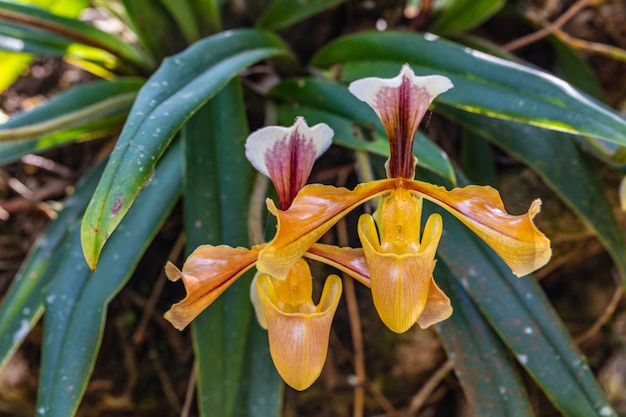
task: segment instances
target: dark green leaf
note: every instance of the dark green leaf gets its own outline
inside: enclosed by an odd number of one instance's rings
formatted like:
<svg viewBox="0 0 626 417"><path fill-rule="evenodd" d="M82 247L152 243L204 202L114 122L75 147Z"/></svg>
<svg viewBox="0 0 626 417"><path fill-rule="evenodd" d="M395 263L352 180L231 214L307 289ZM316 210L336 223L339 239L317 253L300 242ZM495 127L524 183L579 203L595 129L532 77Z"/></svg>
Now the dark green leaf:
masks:
<svg viewBox="0 0 626 417"><path fill-rule="evenodd" d="M102 178L84 218L82 228L82 241L86 259L91 267L95 268L99 254L106 240L126 213L149 176L155 164L185 121L199 108L218 92L243 69L259 60L288 52L284 44L275 35L257 30L239 30L226 32L201 40L179 54L166 59L161 66L140 91Z"/></svg>
<svg viewBox="0 0 626 417"><path fill-rule="evenodd" d="M144 81L137 78L119 78L114 81L99 81L79 86L58 95L47 102L29 111L18 113L12 117L4 124L0 126L0 141L13 141L25 139L40 138L45 140L49 135L73 128L82 127L95 122L102 124L100 119L116 116L126 116L137 94Z"/></svg>
<svg viewBox="0 0 626 417"><path fill-rule="evenodd" d="M448 34L461 32L473 28L488 19L502 8L505 4L505 0L455 0L446 3L449 5L438 18L429 28L429 30L439 34Z"/></svg>
<svg viewBox="0 0 626 417"><path fill-rule="evenodd" d="M299 21L303 20L324 10L343 2L344 0L301 0L297 1L289 0L273 0L256 22L259 27L276 30L285 28Z"/></svg>
<svg viewBox="0 0 626 417"><path fill-rule="evenodd" d="M143 81L135 78L119 78L112 82L100 81L79 86L60 94L49 101L29 111L16 114L6 123L0 126L0 165L12 162L26 154L39 152L72 142L94 139L120 130Z"/></svg>
<svg viewBox="0 0 626 417"><path fill-rule="evenodd" d="M160 0L163 5L167 10L176 23L178 28L184 36L187 43L191 44L199 39L199 27L198 29L193 2L186 0L181 1L179 0Z"/></svg>
<svg viewBox="0 0 626 417"><path fill-rule="evenodd" d="M82 254L78 223L73 229L67 242L66 253L56 272L55 277L44 290L45 308L42 362L36 413L50 417L66 417L74 415L88 382L100 344L106 316L107 305L131 276L143 253L169 214L180 194L182 169L180 146L173 146L158 165L151 183L145 187L133 208L111 237L111 244L102 252L102 262L97 272L92 272L87 265Z"/></svg>
<svg viewBox="0 0 626 417"><path fill-rule="evenodd" d="M602 90L595 76L593 71L582 56L575 50L554 36L549 38L555 52L555 67L554 72L559 76L576 87L598 100L602 100L603 96Z"/></svg>
<svg viewBox="0 0 626 417"><path fill-rule="evenodd" d="M122 0L127 13L128 22L138 38L140 42L151 54L159 62L165 57L173 54L183 49L187 43L182 33L175 20L161 1L145 0Z"/></svg>
<svg viewBox="0 0 626 417"><path fill-rule="evenodd" d="M195 7L197 11L196 16L200 30L202 36L206 36L222 30L222 23L220 6L222 2L219 0L189 0Z"/></svg>
<svg viewBox="0 0 626 417"><path fill-rule="evenodd" d="M488 142L478 135L470 131L463 132L462 153L462 158L461 165L465 173L470 179L473 184L497 186L497 176L494 164L493 152Z"/></svg>
<svg viewBox="0 0 626 417"><path fill-rule="evenodd" d="M506 345L512 350L518 361L527 371L557 408L567 417L597 416L602 417L616 416L590 370L583 356L578 350L543 292L532 276L517 278L497 255L463 225L446 212L442 212L444 219L444 234L439 246L438 258L447 264L452 274L457 278ZM425 212L429 213L431 208L425 206Z"/></svg>
<svg viewBox="0 0 626 417"><path fill-rule="evenodd" d="M185 145L186 179L185 217L189 251L202 244L229 244L235 246L248 244L247 229L248 206L254 173L244 154L244 145L248 130L240 83L233 82L196 113L185 125L182 132ZM202 416L224 417L257 415L278 416L280 407L280 381L269 356L267 335L256 322L249 298L250 273L234 284L199 317L192 324L194 344L198 365L198 394Z"/></svg>
<svg viewBox="0 0 626 417"><path fill-rule="evenodd" d="M534 415L524 386L513 358L509 351L482 316L469 296L456 279L452 277L445 263L438 263L435 272L438 284L450 298L454 310L453 315L438 326L446 350L475 414L482 417L499 417L503 416L514 417L530 417Z"/></svg>
<svg viewBox="0 0 626 417"><path fill-rule="evenodd" d="M15 277L0 306L0 335L11 335L11 337L0 337L0 369L4 365L24 339L43 311L44 303L42 293L43 288L55 274L58 263L64 252L64 241L68 235L67 231L70 226L78 222L96 186L104 167L104 161L90 171L77 186L75 192L64 200L63 207L56 219L52 221L31 249L28 256Z"/></svg>
<svg viewBox="0 0 626 417"><path fill-rule="evenodd" d="M130 108L130 102L126 112L122 111L118 114L107 116L91 121L87 121L84 125L63 130L48 134L40 138L15 141L8 141L0 142L0 166L17 160L26 154L39 153L66 144L78 141L85 141L100 138L120 131L126 119L127 113Z"/></svg>
<svg viewBox="0 0 626 417"><path fill-rule="evenodd" d="M322 49L312 61L313 65L325 67L341 63L343 70L343 79L351 80L368 76L394 77L398 74L402 64L409 63L418 75L441 74L449 77L456 86L440 96L435 103L445 103L472 112L499 118L514 120L550 129L601 138L619 144L626 145L626 120L618 113L578 91L565 82L547 73L454 44L429 34L424 35L395 32L369 32L341 38Z"/></svg>
<svg viewBox="0 0 626 417"><path fill-rule="evenodd" d="M277 85L270 91L270 95L287 101L291 104L279 106L279 119L282 124L291 125L298 115L304 116L310 124L325 122L334 130L334 142L340 145L354 149L367 151L389 157L389 146L384 129L380 121L373 110L366 104L358 100L348 91L347 87L319 79L311 78L300 78L287 80ZM454 171L446 154L438 147L422 134L418 132L415 138L414 152L418 159L418 165L437 173L450 181L455 182ZM374 140L364 138L364 136L373 136Z"/></svg>

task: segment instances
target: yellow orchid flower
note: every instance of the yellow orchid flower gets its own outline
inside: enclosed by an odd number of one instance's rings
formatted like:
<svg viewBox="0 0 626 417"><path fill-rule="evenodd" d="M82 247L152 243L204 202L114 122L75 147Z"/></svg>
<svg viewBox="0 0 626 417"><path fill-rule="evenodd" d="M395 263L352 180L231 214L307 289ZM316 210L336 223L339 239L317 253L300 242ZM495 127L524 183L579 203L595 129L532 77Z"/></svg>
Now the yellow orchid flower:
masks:
<svg viewBox="0 0 626 417"><path fill-rule="evenodd" d="M326 280L318 306L312 302L312 276L307 262L300 258L283 281L264 274L256 275L251 292L255 310L263 313L260 323L268 332L270 353L276 367L283 379L294 389L303 390L307 388L319 377L326 359L329 341L331 323L338 305L342 290L341 279L336 275L330 275Z"/></svg>
<svg viewBox="0 0 626 417"><path fill-rule="evenodd" d="M295 389L303 390L308 387L318 378L326 359L331 324L342 292L342 284L338 276L332 275L327 278L320 302L316 307L312 300L312 278L310 270L302 256L326 263L349 274L364 284L369 285L369 277L363 249L342 248L313 243L290 268L286 276L279 279L267 274L256 274L251 289L251 298L259 324L267 329L271 355L278 371L286 382ZM293 126L289 128L274 126L264 128L251 134L246 143L246 155L256 169L271 179L276 189L280 206L287 209L299 191L306 183L314 161L330 146L333 132L326 124L319 124L309 128L303 118L297 118ZM267 244L262 244L250 248L204 245L199 247L189 256L181 270L171 263L166 265L166 274L171 281L182 280L187 293L184 299L171 307L164 317L181 331L242 275L256 264L259 254Z"/></svg>
<svg viewBox="0 0 626 417"><path fill-rule="evenodd" d="M364 213L359 220L358 231L368 266L374 304L383 322L394 332L404 332L415 323L425 327L449 317L452 311L449 300L437 286L432 277L436 249L443 229L440 215L434 214L427 220L425 230L421 234L420 225L423 198L431 201L448 211L486 242L509 266L517 276L525 275L545 265L551 257L550 241L534 226L532 219L540 210L540 200L534 200L526 214L517 216L508 214L497 191L490 187L472 186L450 190L414 179L416 158L412 154L413 139L421 119L436 96L453 86L446 77L438 76L417 77L407 64L394 79L368 78L353 82L349 88L356 97L370 105L381 119L389 138L391 153L386 165L388 179L361 184L353 190L322 185L309 185L302 188L287 210L280 210L268 199L268 208L278 219L277 233L272 241L260 251L256 266L259 271L280 279L286 277L293 266L315 242L352 209L368 200L378 197L382 199L376 218Z"/></svg>

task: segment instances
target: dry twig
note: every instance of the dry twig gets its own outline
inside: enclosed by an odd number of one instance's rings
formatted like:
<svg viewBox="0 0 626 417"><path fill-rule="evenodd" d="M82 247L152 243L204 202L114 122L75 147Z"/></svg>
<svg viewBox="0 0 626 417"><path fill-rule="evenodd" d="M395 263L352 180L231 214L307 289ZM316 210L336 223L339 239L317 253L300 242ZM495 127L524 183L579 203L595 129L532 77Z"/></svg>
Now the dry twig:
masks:
<svg viewBox="0 0 626 417"><path fill-rule="evenodd" d="M415 416L431 394L443 379L451 372L454 367L453 362L448 359L430 378L414 396L410 404L407 414L410 416Z"/></svg>
<svg viewBox="0 0 626 417"><path fill-rule="evenodd" d="M573 18L577 13L591 4L598 3L598 0L579 0L561 15L558 19L539 30L510 42L502 46L502 48L508 51L514 50L538 41L560 29L563 25Z"/></svg>
<svg viewBox="0 0 626 417"><path fill-rule="evenodd" d="M593 325L580 335L575 338L575 342L579 345L585 342L595 335L600 330L602 326L606 324L615 311L623 295L624 291L619 274L615 273L614 276L616 287L610 302L608 304L603 312L594 323Z"/></svg>

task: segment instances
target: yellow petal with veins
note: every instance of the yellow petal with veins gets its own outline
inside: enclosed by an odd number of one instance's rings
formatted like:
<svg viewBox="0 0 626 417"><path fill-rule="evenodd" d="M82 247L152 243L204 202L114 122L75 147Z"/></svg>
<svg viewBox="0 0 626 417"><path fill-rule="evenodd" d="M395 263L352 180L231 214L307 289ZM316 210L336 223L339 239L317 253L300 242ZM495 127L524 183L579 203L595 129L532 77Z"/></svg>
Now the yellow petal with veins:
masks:
<svg viewBox="0 0 626 417"><path fill-rule="evenodd" d="M375 197L394 187L396 180L380 180L358 185L354 190L323 185L307 185L300 191L289 209L284 211L277 209L271 200L267 199L268 209L278 218L277 232L273 240L261 251L257 265L258 270L276 278L283 279L294 265L315 242L352 209L366 201Z"/></svg>
<svg viewBox="0 0 626 417"><path fill-rule="evenodd" d="M277 280L266 274L260 274L257 279L257 290L267 324L270 352L277 370L286 383L295 389L300 390L306 389L319 377L326 359L331 325L342 291L341 279L335 275L330 275L326 281L319 304L315 306L311 299L310 290L306 302L300 298L306 289L311 289L311 276L309 268L305 261L300 260L289 273L285 280Z"/></svg>
<svg viewBox="0 0 626 417"><path fill-rule="evenodd" d="M507 264L516 276L523 276L537 270L548 262L551 256L550 241L537 229L532 220L540 210L541 200L533 201L527 213L522 215L511 215L507 213L499 194L496 190L488 186L469 186L461 188L456 188L449 191L442 187L419 181L406 181L405 187L417 192L427 199L437 204L449 212L462 222L494 250Z"/></svg>
<svg viewBox="0 0 626 417"><path fill-rule="evenodd" d="M175 328L182 330L232 284L238 278L255 264L260 250L262 246L254 247L250 250L241 247L235 248L227 246L217 246L205 245L197 248L187 259L181 271L171 263L166 264L166 274L171 281L182 279L187 293L186 297L178 303L173 305L165 314L165 318L173 324Z"/></svg>
<svg viewBox="0 0 626 417"><path fill-rule="evenodd" d="M321 262L334 267L356 279L362 284L368 287L370 286L369 271L364 254L363 249L357 249L346 247L340 247L329 245L316 243L310 248L304 256L310 259Z"/></svg>
<svg viewBox="0 0 626 417"><path fill-rule="evenodd" d="M261 271L277 278L283 279L298 259L335 224L350 211L357 206L368 200L392 190L403 189L411 190L447 210L461 221L489 245L511 268L514 274L523 276L545 265L551 257L550 241L534 225L532 219L540 211L540 200L534 200L527 214L517 216L508 214L497 191L489 186L469 186L448 191L443 187L419 181L396 178L374 181L359 185L352 191L348 189L322 185L308 185L301 190L290 208L285 211L278 210L269 199L268 207L278 220L278 229L274 239L260 252L257 268Z"/></svg>

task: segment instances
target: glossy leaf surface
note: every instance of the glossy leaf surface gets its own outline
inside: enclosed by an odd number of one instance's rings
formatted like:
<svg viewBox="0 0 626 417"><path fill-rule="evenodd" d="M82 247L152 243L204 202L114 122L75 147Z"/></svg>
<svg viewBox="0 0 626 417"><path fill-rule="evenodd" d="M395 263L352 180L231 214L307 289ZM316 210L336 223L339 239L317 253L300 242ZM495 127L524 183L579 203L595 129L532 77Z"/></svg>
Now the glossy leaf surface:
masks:
<svg viewBox="0 0 626 417"><path fill-rule="evenodd" d="M436 280L451 301L454 311L452 317L437 325L449 358L453 362L456 375L460 381L468 400L477 416L492 416L529 417L534 415L523 383L512 355L481 314L459 282L451 274L445 263L438 263L435 272Z"/></svg>
<svg viewBox="0 0 626 417"><path fill-rule="evenodd" d="M544 293L532 276L518 278L512 275L507 265L481 241L447 213L442 213L444 220L444 235L439 245L438 258L447 264L452 274L456 276L496 332L513 353L518 361L531 376L561 413L567 417L590 416L616 416L602 390L598 385L583 356L578 350ZM430 212L429 208L425 207L425 212Z"/></svg>
<svg viewBox="0 0 626 417"><path fill-rule="evenodd" d="M95 268L101 249L108 237L119 223L150 175L154 166L184 122L243 69L261 59L288 52L283 43L272 34L256 30L241 30L226 32L201 40L179 54L165 59L161 66L140 91L109 162L83 220L81 235L85 256L90 267Z"/></svg>
<svg viewBox="0 0 626 417"><path fill-rule="evenodd" d="M111 244L102 252L103 262L98 272L92 272L85 262L81 249L78 223L71 230L67 240L64 259L59 264L53 279L43 292L45 308L43 343L46 347L43 351L36 413L50 417L66 417L74 415L88 382L101 341L108 303L129 279L142 255L177 201L181 187L181 158L180 145L172 147L159 164L151 183L144 188L135 205L111 239Z"/></svg>
<svg viewBox="0 0 626 417"><path fill-rule="evenodd" d="M555 130L601 138L622 145L626 145L626 119L613 110L580 92L565 82L547 73L464 47L428 34L415 34L389 31L381 33L365 33L344 37L326 46L314 58L311 64L325 68L340 63L342 70L342 79L350 81L368 76L394 77L404 63L409 63L417 75L441 74L450 78L456 87L439 97L437 102L448 104L470 112L488 115L494 117L519 121Z"/></svg>
<svg viewBox="0 0 626 417"><path fill-rule="evenodd" d="M257 26L273 30L282 29L290 25L321 12L326 9L343 2L345 0L302 0L298 1L288 0L273 0L265 9L263 13L256 22Z"/></svg>
<svg viewBox="0 0 626 417"><path fill-rule="evenodd" d="M34 138L44 138L56 132L99 122L99 119L119 115L126 115L144 81L137 78L120 78L114 81L99 81L79 86L62 93L29 111L18 113L13 116L4 124L0 125L0 141L15 141Z"/></svg>
<svg viewBox="0 0 626 417"><path fill-rule="evenodd" d="M64 251L65 241L68 237L68 229L73 225L77 224L95 188L104 167L103 161L86 175L73 194L65 199L63 206L56 219L52 221L31 249L28 256L15 277L0 306L0 339L0 368L5 364L30 331L43 311L44 301L42 294L42 289L55 275L57 266L63 255Z"/></svg>

